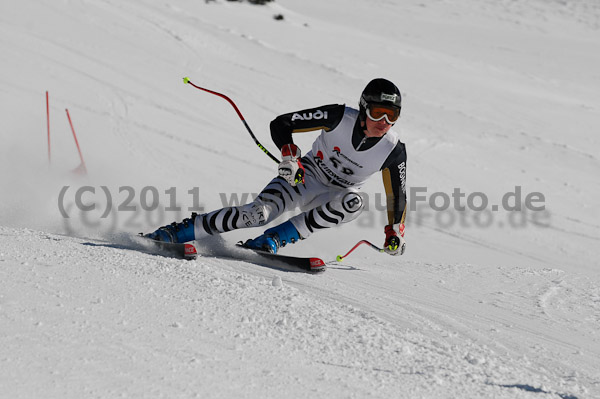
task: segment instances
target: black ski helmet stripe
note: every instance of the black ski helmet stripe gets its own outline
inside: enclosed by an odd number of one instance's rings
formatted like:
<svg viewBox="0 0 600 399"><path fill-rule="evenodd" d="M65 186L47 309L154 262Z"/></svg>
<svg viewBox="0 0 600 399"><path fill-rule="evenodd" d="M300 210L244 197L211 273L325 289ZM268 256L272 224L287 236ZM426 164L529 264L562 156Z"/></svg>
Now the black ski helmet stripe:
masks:
<svg viewBox="0 0 600 399"><path fill-rule="evenodd" d="M389 80L382 78L376 78L369 82L363 91L360 98L359 107L361 118L364 120L366 108L369 104L376 104L394 107L395 108L401 109L401 94L397 86Z"/></svg>

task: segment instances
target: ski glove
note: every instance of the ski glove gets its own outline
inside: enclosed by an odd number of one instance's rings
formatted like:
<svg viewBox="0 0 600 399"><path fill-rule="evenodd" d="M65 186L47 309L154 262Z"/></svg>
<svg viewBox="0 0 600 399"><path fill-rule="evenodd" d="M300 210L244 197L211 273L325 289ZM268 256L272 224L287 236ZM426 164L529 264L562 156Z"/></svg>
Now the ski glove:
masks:
<svg viewBox="0 0 600 399"><path fill-rule="evenodd" d="M305 170L300 161L301 153L300 149L294 144L286 144L281 148L282 156L282 160L278 168L278 174L292 186L295 186L299 183L304 183Z"/></svg>
<svg viewBox="0 0 600 399"><path fill-rule="evenodd" d="M400 224L399 229L400 237L396 232L393 225L386 225L385 228L386 239L384 245L384 251L390 255L395 256L399 254L402 255L405 250L406 243L404 239L404 232L405 228L404 224Z"/></svg>

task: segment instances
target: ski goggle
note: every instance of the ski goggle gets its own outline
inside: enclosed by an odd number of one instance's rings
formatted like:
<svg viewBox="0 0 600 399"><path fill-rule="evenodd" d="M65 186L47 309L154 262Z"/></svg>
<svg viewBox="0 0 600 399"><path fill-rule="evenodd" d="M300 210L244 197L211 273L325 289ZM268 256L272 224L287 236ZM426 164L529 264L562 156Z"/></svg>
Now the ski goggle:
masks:
<svg viewBox="0 0 600 399"><path fill-rule="evenodd" d="M395 123L398 119L400 114L400 109L398 108L387 107L378 105L369 105L366 109L366 113L369 118L373 121L379 121L385 118L386 122L391 125Z"/></svg>

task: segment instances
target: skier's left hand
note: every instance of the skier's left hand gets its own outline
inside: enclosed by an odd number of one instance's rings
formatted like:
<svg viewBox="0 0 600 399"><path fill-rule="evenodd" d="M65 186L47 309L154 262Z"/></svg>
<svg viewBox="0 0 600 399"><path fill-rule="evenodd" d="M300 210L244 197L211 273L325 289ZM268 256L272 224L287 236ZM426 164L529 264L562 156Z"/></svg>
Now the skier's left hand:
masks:
<svg viewBox="0 0 600 399"><path fill-rule="evenodd" d="M278 171L279 176L286 180L291 186L295 186L299 183L304 184L304 180L305 170L300 161L301 153L300 149L295 144L286 144L281 148L282 156L282 162L279 164Z"/></svg>
<svg viewBox="0 0 600 399"><path fill-rule="evenodd" d="M404 224L399 224L399 231L400 235L397 234L395 230L393 225L386 225L385 228L386 239L384 245L384 251L393 256L400 255L404 254L406 243L404 239L404 231L405 227Z"/></svg>

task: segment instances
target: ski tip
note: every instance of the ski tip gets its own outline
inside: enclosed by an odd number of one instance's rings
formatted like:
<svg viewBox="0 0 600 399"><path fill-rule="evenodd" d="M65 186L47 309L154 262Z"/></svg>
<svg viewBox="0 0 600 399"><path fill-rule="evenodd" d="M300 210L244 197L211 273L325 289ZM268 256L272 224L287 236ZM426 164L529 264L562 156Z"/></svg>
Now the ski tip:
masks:
<svg viewBox="0 0 600 399"><path fill-rule="evenodd" d="M310 271L313 272L320 272L325 270L326 269L326 265L324 261L322 259L318 258L310 258Z"/></svg>

